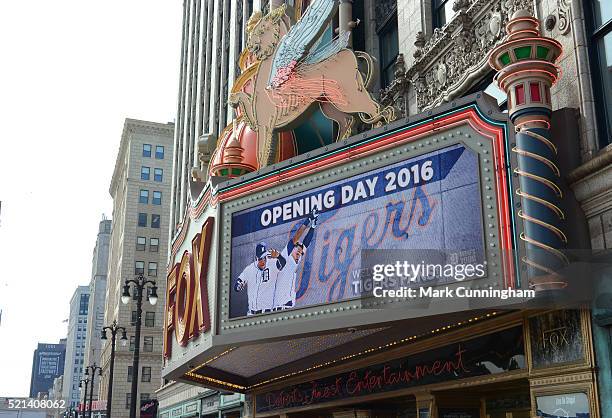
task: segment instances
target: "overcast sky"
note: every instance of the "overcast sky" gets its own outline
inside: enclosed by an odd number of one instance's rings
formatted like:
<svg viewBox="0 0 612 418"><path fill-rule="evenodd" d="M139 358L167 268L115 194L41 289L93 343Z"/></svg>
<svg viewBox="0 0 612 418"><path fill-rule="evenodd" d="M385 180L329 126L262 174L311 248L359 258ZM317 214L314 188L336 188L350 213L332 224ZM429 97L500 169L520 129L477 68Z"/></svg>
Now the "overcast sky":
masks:
<svg viewBox="0 0 612 418"><path fill-rule="evenodd" d="M177 0L40 0L18 1L1 0L0 6L0 198L2 202L0 218L0 308L3 312L0 328L0 396L28 396L33 352L38 342L53 343L66 336L69 301L77 285L88 285L91 275L91 260L99 222L103 213L111 218L112 204L108 191L124 120L128 117L165 123L175 119L179 61L182 3Z"/></svg>

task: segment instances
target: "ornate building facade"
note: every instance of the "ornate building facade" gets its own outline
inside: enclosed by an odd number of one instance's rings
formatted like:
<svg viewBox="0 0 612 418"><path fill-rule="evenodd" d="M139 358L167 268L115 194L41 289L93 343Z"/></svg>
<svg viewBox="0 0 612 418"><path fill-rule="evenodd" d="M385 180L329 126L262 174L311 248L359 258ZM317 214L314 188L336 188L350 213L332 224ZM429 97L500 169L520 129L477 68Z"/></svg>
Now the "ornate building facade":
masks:
<svg viewBox="0 0 612 418"><path fill-rule="evenodd" d="M532 0L340 0L245 2L185 0L176 136L164 337L164 384L158 393L162 415L203 416L205 393L194 386L244 394L245 417L542 417L565 416L608 418L612 410L610 348L612 308L608 303L612 174L609 72L610 9L599 1ZM536 306L501 301L409 304L398 310L387 307L396 300L368 301L360 271L367 270L369 250L442 250L450 260L483 260L487 278L468 282L470 291L515 290L536 292ZM594 289L587 297L561 303L557 299L588 285ZM295 254L295 275L281 273ZM283 261L268 267L264 254Z"/></svg>

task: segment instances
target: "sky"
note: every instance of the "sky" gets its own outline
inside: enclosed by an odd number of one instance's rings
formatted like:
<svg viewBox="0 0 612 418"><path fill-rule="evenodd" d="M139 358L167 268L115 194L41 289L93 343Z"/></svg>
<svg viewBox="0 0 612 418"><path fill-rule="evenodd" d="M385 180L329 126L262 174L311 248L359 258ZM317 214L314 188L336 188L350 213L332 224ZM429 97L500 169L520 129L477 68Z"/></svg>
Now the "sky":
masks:
<svg viewBox="0 0 612 418"><path fill-rule="evenodd" d="M55 343L66 335L70 299L77 286L88 284L91 276L91 260L99 223L103 216L112 217L112 200L108 191L125 118L134 118L166 123L175 119L179 69L182 2L175 0L20 0L0 2L0 174L0 308L3 312L0 328L0 396L28 396L33 353L38 343Z"/></svg>

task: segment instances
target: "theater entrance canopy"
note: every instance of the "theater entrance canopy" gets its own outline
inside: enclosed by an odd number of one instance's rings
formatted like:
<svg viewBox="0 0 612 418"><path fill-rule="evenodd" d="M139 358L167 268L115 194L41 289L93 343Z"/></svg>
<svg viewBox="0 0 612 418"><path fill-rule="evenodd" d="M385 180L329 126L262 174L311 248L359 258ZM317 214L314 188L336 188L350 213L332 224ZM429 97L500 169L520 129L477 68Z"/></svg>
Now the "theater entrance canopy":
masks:
<svg viewBox="0 0 612 418"><path fill-rule="evenodd" d="M503 291L529 289L520 267L522 222L514 198L518 184L514 175L513 126L487 95L475 94L419 115L397 121L229 181L213 177L194 200L173 243L168 279L165 333L165 378L240 392L253 391L284 379L331 368L390 348L457 331L468 324L494 322L520 298L503 298ZM492 296L477 299L458 296L477 291ZM396 268L398 263L408 261L411 270Z"/></svg>

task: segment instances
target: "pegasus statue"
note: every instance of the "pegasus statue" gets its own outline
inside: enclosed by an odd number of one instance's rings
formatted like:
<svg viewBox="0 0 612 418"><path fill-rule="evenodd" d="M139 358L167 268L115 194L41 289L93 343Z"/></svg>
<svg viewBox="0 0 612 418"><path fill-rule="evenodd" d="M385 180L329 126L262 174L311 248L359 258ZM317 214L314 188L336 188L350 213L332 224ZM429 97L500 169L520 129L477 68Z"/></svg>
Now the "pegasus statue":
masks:
<svg viewBox="0 0 612 418"><path fill-rule="evenodd" d="M254 12L247 25L247 49L258 61L252 94L241 91L233 91L229 99L231 105L240 109L250 127L257 133L258 160L260 167L275 163L277 143L274 131L290 129L302 121L314 105L318 105L326 117L337 122L339 127L337 139L344 139L351 135L355 113L365 123L378 126L395 120L395 113L392 107L381 108L368 91L376 67L372 58L367 53L351 51L348 47L350 31L335 38L325 45L321 45L321 36L338 7L337 0L314 0L302 16L292 27L284 6L273 9L265 16L260 12ZM365 79L358 67L358 59L362 59L368 64Z"/></svg>

